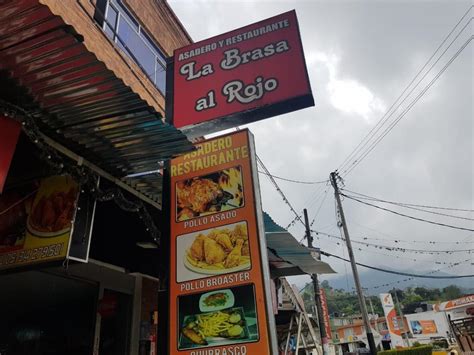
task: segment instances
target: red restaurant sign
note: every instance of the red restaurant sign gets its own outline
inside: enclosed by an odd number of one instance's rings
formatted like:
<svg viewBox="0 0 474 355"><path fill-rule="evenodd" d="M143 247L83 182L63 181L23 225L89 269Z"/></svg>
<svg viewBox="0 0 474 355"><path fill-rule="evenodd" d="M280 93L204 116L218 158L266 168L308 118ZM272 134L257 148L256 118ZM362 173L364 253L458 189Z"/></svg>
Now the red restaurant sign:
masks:
<svg viewBox="0 0 474 355"><path fill-rule="evenodd" d="M172 122L176 127L188 130L193 135L209 133L247 123L314 105L295 11L291 11L254 24L181 48L174 52L173 99Z"/></svg>

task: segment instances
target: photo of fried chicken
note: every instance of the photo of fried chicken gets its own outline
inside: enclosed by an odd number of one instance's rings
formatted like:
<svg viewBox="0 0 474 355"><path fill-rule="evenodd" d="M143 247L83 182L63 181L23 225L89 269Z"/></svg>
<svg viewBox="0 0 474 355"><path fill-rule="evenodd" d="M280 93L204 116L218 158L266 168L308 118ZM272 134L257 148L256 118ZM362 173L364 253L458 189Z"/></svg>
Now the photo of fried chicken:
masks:
<svg viewBox="0 0 474 355"><path fill-rule="evenodd" d="M189 248L186 252L184 263L188 268L201 273L208 273L213 274L221 272L223 273L235 268L244 269L250 267L250 253L248 241L248 235L246 222L240 222L230 227L220 228L214 229L197 234Z"/></svg>
<svg viewBox="0 0 474 355"><path fill-rule="evenodd" d="M32 211L29 222L32 227L37 231L42 232L56 232L64 229L70 227L75 209L75 202L77 195L77 187L72 187L66 192L54 192L47 196L42 196L35 204Z"/></svg>
<svg viewBox="0 0 474 355"><path fill-rule="evenodd" d="M241 167L238 166L202 176L180 181L176 183L176 222L185 221L194 218L218 212L225 211L241 207L244 205L244 201L242 177Z"/></svg>

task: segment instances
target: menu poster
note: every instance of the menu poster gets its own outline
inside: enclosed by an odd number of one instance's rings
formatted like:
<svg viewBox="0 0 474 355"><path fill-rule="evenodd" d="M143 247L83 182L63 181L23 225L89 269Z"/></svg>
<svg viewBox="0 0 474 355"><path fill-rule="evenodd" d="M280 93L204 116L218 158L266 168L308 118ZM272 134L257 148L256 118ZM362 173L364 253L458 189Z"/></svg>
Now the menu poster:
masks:
<svg viewBox="0 0 474 355"><path fill-rule="evenodd" d="M258 186L254 180L256 171L253 138L247 129L197 143L195 151L173 159L170 165L171 186L170 301L170 353L193 355L224 355L269 354L272 343L268 332L273 320L268 317L271 301L265 290L265 278L269 281L268 265L261 255L265 255L266 247L258 212L260 207Z"/></svg>
<svg viewBox="0 0 474 355"><path fill-rule="evenodd" d="M38 186L27 186L6 192L0 196L0 246L0 270L21 267L42 262L48 262L62 260L67 256L70 243L70 235L73 228L72 221L76 211L76 207L79 185L68 175L61 176L53 176L42 179Z"/></svg>

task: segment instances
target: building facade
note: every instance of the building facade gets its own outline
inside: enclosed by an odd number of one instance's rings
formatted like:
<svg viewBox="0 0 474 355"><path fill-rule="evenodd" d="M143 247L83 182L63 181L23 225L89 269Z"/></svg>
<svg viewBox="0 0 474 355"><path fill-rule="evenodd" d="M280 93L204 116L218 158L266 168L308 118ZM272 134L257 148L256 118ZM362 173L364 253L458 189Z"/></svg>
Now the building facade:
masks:
<svg viewBox="0 0 474 355"><path fill-rule="evenodd" d="M166 72L167 61L175 49L193 42L166 1L142 0L8 0L0 2L0 130L8 125L19 125L21 132L12 153L12 160L4 174L7 182L0 194L0 332L0 354L67 354L136 355L156 353L158 296L160 271L160 237L164 228L164 212L162 206L163 179L160 172L162 161L191 150L191 144L181 132L165 122ZM54 240L55 219L42 218L49 233L29 235L30 222L38 204L36 194L42 181L51 176L69 176L79 185L73 229L84 228L80 243L86 254L78 258L71 258L74 232L70 232L65 257L49 258L49 240ZM42 247L26 250L30 239ZM82 199L97 201L89 205L81 204ZM54 209L64 207L55 199ZM0 154L6 149L0 141ZM86 220L90 227L82 225Z"/></svg>

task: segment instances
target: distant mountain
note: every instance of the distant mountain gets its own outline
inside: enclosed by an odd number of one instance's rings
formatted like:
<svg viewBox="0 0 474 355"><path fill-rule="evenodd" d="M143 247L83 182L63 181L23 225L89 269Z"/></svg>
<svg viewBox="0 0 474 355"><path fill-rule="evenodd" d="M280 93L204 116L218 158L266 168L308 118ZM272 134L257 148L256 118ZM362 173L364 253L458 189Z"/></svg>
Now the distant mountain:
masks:
<svg viewBox="0 0 474 355"><path fill-rule="evenodd" d="M417 278L407 281L401 281L409 277L393 275L376 271L369 270L360 272L360 276L362 287L367 288L367 293L374 295L385 292L393 288L398 288L403 289L407 287L415 287L420 286L428 288L443 288L451 285L455 285L461 288L464 293L474 293L474 278L452 279L433 279ZM329 277L321 276L320 280L322 281L327 279L331 287L335 289L343 289L350 292L354 290L354 284L352 274L349 270L346 281L346 275L340 275L333 277ZM374 289L371 287L386 284L390 283L391 285ZM451 274L439 272L436 276L451 276ZM399 283L392 283L399 281Z"/></svg>

